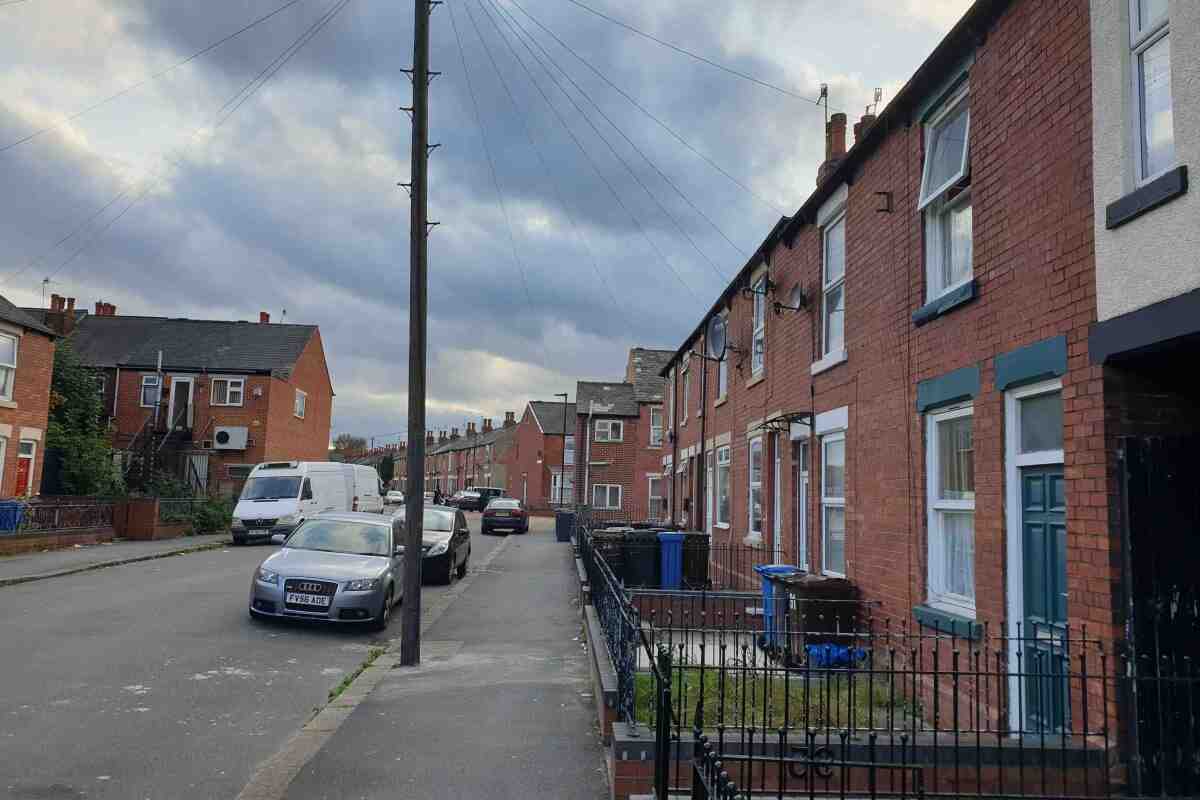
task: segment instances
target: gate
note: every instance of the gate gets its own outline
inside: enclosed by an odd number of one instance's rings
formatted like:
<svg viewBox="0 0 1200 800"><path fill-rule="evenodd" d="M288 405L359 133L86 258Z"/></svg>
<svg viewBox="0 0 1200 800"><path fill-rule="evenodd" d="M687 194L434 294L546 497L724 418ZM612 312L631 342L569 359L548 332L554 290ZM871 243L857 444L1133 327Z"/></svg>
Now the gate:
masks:
<svg viewBox="0 0 1200 800"><path fill-rule="evenodd" d="M1197 663L1200 659L1200 473L1196 456L1200 451L1200 435L1162 437L1126 437L1121 440L1120 465L1123 507L1121 515L1124 541L1125 603L1128 612L1126 638L1130 645L1131 673L1125 696L1134 794L1175 796L1200 791L1200 762L1197 723L1200 718L1200 692L1196 691Z"/></svg>

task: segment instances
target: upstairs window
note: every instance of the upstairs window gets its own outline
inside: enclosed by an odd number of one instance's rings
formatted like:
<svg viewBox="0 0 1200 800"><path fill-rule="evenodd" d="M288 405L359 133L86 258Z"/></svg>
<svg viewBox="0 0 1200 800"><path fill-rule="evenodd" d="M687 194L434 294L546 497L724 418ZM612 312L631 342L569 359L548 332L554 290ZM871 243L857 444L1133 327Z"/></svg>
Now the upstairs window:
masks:
<svg viewBox="0 0 1200 800"><path fill-rule="evenodd" d="M688 411L690 400L690 369L685 365L681 372L682 395L681 424L686 424L688 417Z"/></svg>
<svg viewBox="0 0 1200 800"><path fill-rule="evenodd" d="M13 395L13 388L15 380L15 372L17 365L17 353L18 343L16 337L0 334L0 399L11 402Z"/></svg>
<svg viewBox="0 0 1200 800"><path fill-rule="evenodd" d="M611 420L604 419L595 421L595 442L619 442L623 441L623 422L619 420Z"/></svg>
<svg viewBox="0 0 1200 800"><path fill-rule="evenodd" d="M295 391L294 408L294 416L301 419L304 419L306 411L306 400L307 396L305 392L298 389Z"/></svg>
<svg viewBox="0 0 1200 800"><path fill-rule="evenodd" d="M1148 181L1174 166L1173 106L1171 90L1171 57L1168 0L1130 0L1131 36L1130 40L1133 81L1134 117L1136 121L1137 177L1139 182Z"/></svg>
<svg viewBox="0 0 1200 800"><path fill-rule="evenodd" d="M242 406L244 393L244 379L238 378L214 378L212 382L211 395L210 401L213 406Z"/></svg>
<svg viewBox="0 0 1200 800"><path fill-rule="evenodd" d="M649 446L654 447L661 447L663 440L663 413L661 407L651 407L649 412L650 416Z"/></svg>
<svg viewBox="0 0 1200 800"><path fill-rule="evenodd" d="M767 279L765 275L752 285L753 297L753 324L751 370L753 375L758 375L762 373L765 361L766 286Z"/></svg>
<svg viewBox="0 0 1200 800"><path fill-rule="evenodd" d="M841 353L845 347L844 331L845 311L844 283L845 277L845 216L844 212L823 228L823 282L822 335L823 355L831 355Z"/></svg>
<svg viewBox="0 0 1200 800"><path fill-rule="evenodd" d="M566 466L571 466L575 464L575 437L572 435L567 435L565 438L564 457L563 461Z"/></svg>
<svg viewBox="0 0 1200 800"><path fill-rule="evenodd" d="M718 361L717 374L717 400L723 399L727 396L728 388L728 367L727 354Z"/></svg>
<svg viewBox="0 0 1200 800"><path fill-rule="evenodd" d="M161 397L161 389L160 376L156 374L142 376L140 399L140 406L151 408L158 405Z"/></svg>
<svg viewBox="0 0 1200 800"><path fill-rule="evenodd" d="M973 272L972 205L969 182L969 103L965 86L939 110L925 127L925 153L920 204L924 217L927 290L928 302L972 280Z"/></svg>

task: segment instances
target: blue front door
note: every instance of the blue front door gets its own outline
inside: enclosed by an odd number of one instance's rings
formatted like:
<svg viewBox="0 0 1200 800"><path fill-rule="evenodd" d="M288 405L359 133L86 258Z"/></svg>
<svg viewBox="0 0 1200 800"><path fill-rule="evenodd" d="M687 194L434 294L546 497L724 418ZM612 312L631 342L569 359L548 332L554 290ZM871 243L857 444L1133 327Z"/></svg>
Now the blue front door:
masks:
<svg viewBox="0 0 1200 800"><path fill-rule="evenodd" d="M1064 473L1061 465L1024 467L1020 470L1024 574L1024 619L1022 624L1020 669L1024 707L1023 730L1038 733L1064 730L1069 724L1068 684L1066 554L1066 506Z"/></svg>

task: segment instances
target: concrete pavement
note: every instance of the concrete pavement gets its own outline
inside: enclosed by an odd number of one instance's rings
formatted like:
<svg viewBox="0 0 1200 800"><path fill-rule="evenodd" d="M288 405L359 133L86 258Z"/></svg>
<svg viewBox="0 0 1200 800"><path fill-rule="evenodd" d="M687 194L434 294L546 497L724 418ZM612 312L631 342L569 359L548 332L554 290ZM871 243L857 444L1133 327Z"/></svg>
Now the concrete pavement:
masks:
<svg viewBox="0 0 1200 800"><path fill-rule="evenodd" d="M0 586L72 574L78 572L142 560L148 560L217 546L230 542L229 532L154 541L120 540L116 542L0 557Z"/></svg>
<svg viewBox="0 0 1200 800"><path fill-rule="evenodd" d="M607 797L602 751L588 679L586 655L579 641L580 626L574 563L570 546L554 542L551 520L534 520L532 534L514 539L426 633L421 667L391 669L295 778L285 795L290 800L361 798L425 798L454 799L551 797L563 800L597 800Z"/></svg>
<svg viewBox="0 0 1200 800"><path fill-rule="evenodd" d="M162 798L188 800L235 797L261 763L275 753L326 700L329 690L363 662L371 648L386 644L386 638L354 629L254 623L247 616L246 601L252 569L273 550L271 546L221 549L137 563L0 588L0 796L18 798ZM473 535L473 566L502 540ZM426 586L423 603L433 605L447 587ZM398 623L385 636L399 636Z"/></svg>

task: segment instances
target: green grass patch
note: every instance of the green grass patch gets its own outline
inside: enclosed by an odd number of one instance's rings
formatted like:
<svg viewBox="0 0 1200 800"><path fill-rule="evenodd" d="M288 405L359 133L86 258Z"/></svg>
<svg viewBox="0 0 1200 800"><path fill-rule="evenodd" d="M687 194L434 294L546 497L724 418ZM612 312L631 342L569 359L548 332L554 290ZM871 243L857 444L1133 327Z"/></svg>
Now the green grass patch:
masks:
<svg viewBox="0 0 1200 800"><path fill-rule="evenodd" d="M385 652L386 648L380 647L374 647L369 650L368 655L364 662L352 672L346 675L338 685L330 689L328 693L328 701L332 702L344 692L358 676L380 656Z"/></svg>
<svg viewBox="0 0 1200 800"><path fill-rule="evenodd" d="M705 670L701 681L701 670L694 668L674 669L672 679L672 706L684 727L691 725L698 699L703 694L705 728L719 724L776 729L785 725L791 729L822 728L903 728L911 715L899 687L890 687L885 679L877 675L872 682L866 673L813 675L806 682L804 672L786 675L782 671L760 672L727 669L723 683L717 670ZM639 723L653 723L655 698L655 681L652 673L638 673L635 678L635 715Z"/></svg>

